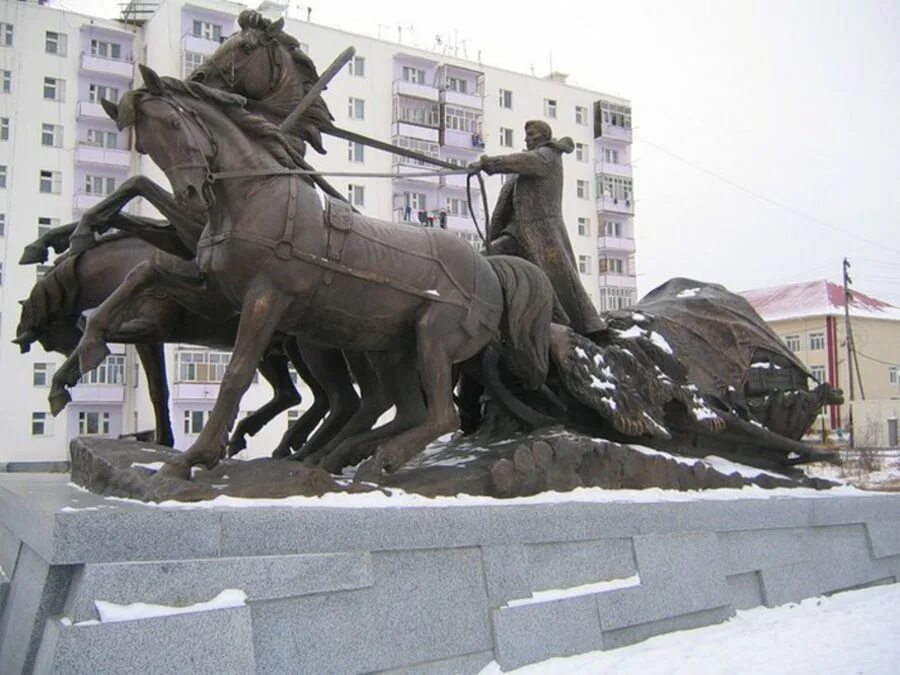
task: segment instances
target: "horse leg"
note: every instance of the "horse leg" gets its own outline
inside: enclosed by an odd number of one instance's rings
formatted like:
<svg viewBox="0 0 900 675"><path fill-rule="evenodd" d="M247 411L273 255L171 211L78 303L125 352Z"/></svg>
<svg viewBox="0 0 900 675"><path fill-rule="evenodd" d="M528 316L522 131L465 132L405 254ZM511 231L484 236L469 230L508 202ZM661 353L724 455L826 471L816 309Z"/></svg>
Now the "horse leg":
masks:
<svg viewBox="0 0 900 675"><path fill-rule="evenodd" d="M72 399L67 389L76 385L81 376L77 355L73 353L68 356L54 373L51 379L51 385L48 397L51 413L55 418L67 405Z"/></svg>
<svg viewBox="0 0 900 675"><path fill-rule="evenodd" d="M47 262L48 256L48 250L51 246L58 255L68 247L70 237L77 225L77 221L65 225L50 229L24 248L19 264L23 265Z"/></svg>
<svg viewBox="0 0 900 675"><path fill-rule="evenodd" d="M285 339L284 347L287 354L299 376L309 388L313 395L313 403L305 413L289 427L272 453L272 458L282 458L287 457L306 443L310 435L329 412L329 404L326 392L313 375L308 367L295 338Z"/></svg>
<svg viewBox="0 0 900 675"><path fill-rule="evenodd" d="M198 241L202 228L202 224L185 216L176 203L174 197L162 187L144 176L139 175L128 178L110 195L86 211L72 233L69 241L72 252L77 253L91 247L95 240L95 231L102 233L109 227L116 214L131 200L139 196L143 197L161 212L170 221L172 228L172 236L182 242Z"/></svg>
<svg viewBox="0 0 900 675"><path fill-rule="evenodd" d="M169 411L169 393L165 368L164 346L160 343L139 343L135 346L147 380L149 394L154 412L155 422L155 443L169 447L174 447L174 438Z"/></svg>
<svg viewBox="0 0 900 675"><path fill-rule="evenodd" d="M378 428L345 440L322 460L321 467L333 473L339 473L347 466L352 466L372 455L378 443L423 422L426 415L426 409L416 370L415 354L411 352L403 356L399 363L388 363L383 355L375 355L376 378L388 402L385 408L392 402L396 407L395 418Z"/></svg>
<svg viewBox="0 0 900 675"><path fill-rule="evenodd" d="M450 346L455 336L448 334L447 313L434 306L419 319L416 332L418 372L427 402L427 412L423 422L379 445L372 462L372 468L393 472L438 437L459 427L459 416L453 403L452 391L453 383Z"/></svg>
<svg viewBox="0 0 900 675"><path fill-rule="evenodd" d="M326 444L307 456L304 463L315 465L322 462L361 434L371 429L381 415L391 407L392 403L380 381L375 362L381 355L357 353L345 355L360 388L361 398L359 408L341 429ZM331 462L329 466L335 466L336 462Z"/></svg>
<svg viewBox="0 0 900 675"><path fill-rule="evenodd" d="M314 380L320 384L327 400L327 415L313 435L293 457L297 459L303 459L316 452L333 439L338 432L345 426L360 408L360 400L353 386L344 356L340 350L315 348L301 343L299 347L309 373Z"/></svg>
<svg viewBox="0 0 900 675"><path fill-rule="evenodd" d="M277 415L301 402L301 397L292 382L288 368L288 359L284 354L269 352L263 358L258 367L259 372L273 388L273 398L237 424L228 443L227 450L227 456L232 457L246 447L245 435L253 436Z"/></svg>
<svg viewBox="0 0 900 675"><path fill-rule="evenodd" d="M237 414L240 400L250 384L255 370L271 340L285 311L290 304L292 297L267 287L252 289L244 296L236 341L231 360L226 368L217 399L209 419L194 444L180 457L170 462L162 469L161 473L189 478L191 466L201 464L211 469L218 463L224 451L227 440L227 433Z"/></svg>

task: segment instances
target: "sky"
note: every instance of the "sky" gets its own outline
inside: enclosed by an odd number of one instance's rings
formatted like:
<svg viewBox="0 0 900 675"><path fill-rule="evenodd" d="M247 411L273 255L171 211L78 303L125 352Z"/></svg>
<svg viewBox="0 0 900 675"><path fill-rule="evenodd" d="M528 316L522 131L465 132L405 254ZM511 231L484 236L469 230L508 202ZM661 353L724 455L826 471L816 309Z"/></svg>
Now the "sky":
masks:
<svg viewBox="0 0 900 675"><path fill-rule="evenodd" d="M546 75L551 69L569 73L569 83L631 99L633 110L636 261L639 296L675 275L718 282L734 291L825 278L840 283L843 257L850 258L853 288L900 306L900 39L900 4L893 0L746 0L727 2L708 0L648 0L535 3L508 3L460 0L447 4L416 1L294 0L293 16L304 17L309 6L311 21L359 33L426 48L434 48L438 34L462 56L516 71ZM63 0L56 3L81 12L113 16L119 11L115 0Z"/></svg>

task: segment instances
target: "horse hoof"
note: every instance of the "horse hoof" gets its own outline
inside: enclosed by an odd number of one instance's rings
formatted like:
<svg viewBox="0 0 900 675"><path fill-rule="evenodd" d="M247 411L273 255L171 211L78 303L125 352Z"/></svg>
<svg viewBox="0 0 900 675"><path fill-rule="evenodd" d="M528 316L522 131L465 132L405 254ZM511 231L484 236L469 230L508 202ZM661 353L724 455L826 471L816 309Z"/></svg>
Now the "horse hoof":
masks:
<svg viewBox="0 0 900 675"><path fill-rule="evenodd" d="M110 352L106 344L100 340L90 340L81 344L78 349L79 355L79 365L82 373L86 373L99 366Z"/></svg>
<svg viewBox="0 0 900 675"><path fill-rule="evenodd" d="M271 453L271 457L275 459L280 459L289 457L293 458L291 450L289 446L279 446Z"/></svg>
<svg viewBox="0 0 900 675"><path fill-rule="evenodd" d="M157 475L184 480L190 480L191 474L191 468L187 463L182 460L175 460L170 462L166 462L160 470Z"/></svg>
<svg viewBox="0 0 900 675"><path fill-rule="evenodd" d="M239 439L234 439L227 444L226 449L226 456L230 458L237 454L246 448L246 442L241 438ZM274 458L274 452L273 455Z"/></svg>
<svg viewBox="0 0 900 675"><path fill-rule="evenodd" d="M355 475L355 481L362 482L379 483L384 476L383 468L379 459L378 455L368 460L361 464Z"/></svg>
<svg viewBox="0 0 900 675"><path fill-rule="evenodd" d="M51 393L48 397L48 402L49 400L51 414L55 417L72 401L71 396L67 390L62 390L64 391Z"/></svg>
<svg viewBox="0 0 900 675"><path fill-rule="evenodd" d="M48 252L46 248L42 246L34 246L28 245L24 250L19 262L20 265L37 264L46 262L48 258Z"/></svg>

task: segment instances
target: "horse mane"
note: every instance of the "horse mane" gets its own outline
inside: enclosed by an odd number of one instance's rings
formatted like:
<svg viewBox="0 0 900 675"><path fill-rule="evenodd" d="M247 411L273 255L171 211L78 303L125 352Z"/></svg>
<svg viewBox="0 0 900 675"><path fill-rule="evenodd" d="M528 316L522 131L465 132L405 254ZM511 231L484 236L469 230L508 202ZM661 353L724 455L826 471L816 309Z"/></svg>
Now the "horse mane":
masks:
<svg viewBox="0 0 900 675"><path fill-rule="evenodd" d="M287 168L298 168L302 162L302 156L293 146L288 138L278 127L261 116L246 109L247 99L242 96L207 86L198 82L181 80L169 77L161 77L164 89L172 93L211 103L224 113L243 132L260 141L265 150L271 153L278 163Z"/></svg>

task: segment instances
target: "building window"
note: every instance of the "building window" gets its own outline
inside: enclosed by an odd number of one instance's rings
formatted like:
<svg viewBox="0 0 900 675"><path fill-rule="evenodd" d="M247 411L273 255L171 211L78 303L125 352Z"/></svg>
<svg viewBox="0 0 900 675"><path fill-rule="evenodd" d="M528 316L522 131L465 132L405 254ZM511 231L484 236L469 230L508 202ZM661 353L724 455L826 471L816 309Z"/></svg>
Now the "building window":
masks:
<svg viewBox="0 0 900 675"><path fill-rule="evenodd" d="M348 199L350 203L356 206L365 206L365 186L354 184L350 184L348 187Z"/></svg>
<svg viewBox="0 0 900 675"><path fill-rule="evenodd" d="M116 102L119 100L119 92L118 88L104 85L90 84L89 87L89 101L93 103L99 103L101 99L105 99L109 101Z"/></svg>
<svg viewBox="0 0 900 675"><path fill-rule="evenodd" d="M365 100L357 98L351 97L350 96L348 106L348 115L350 119L361 120L365 119Z"/></svg>
<svg viewBox="0 0 900 675"><path fill-rule="evenodd" d="M85 144L92 146L114 149L118 147L118 134L115 132L97 129L87 129Z"/></svg>
<svg viewBox="0 0 900 675"><path fill-rule="evenodd" d="M468 94L468 83L465 79L449 76L446 79L446 89L452 91L463 94Z"/></svg>
<svg viewBox="0 0 900 675"><path fill-rule="evenodd" d="M48 386L50 382L51 370L51 363L33 363L33 373L32 380L33 386L37 386L41 387Z"/></svg>
<svg viewBox="0 0 900 675"><path fill-rule="evenodd" d="M4 237L5 235L5 213L0 213L0 237Z"/></svg>
<svg viewBox="0 0 900 675"><path fill-rule="evenodd" d="M576 194L578 198L583 199L589 199L589 190L588 181L580 180L576 180Z"/></svg>
<svg viewBox="0 0 900 675"><path fill-rule="evenodd" d="M4 165L0 165L0 188L7 188L7 166Z"/></svg>
<svg viewBox="0 0 900 675"><path fill-rule="evenodd" d="M34 436L44 436L52 434L49 413L45 412L33 412L31 419L31 434Z"/></svg>
<svg viewBox="0 0 900 675"><path fill-rule="evenodd" d="M352 141L348 141L348 160L354 162L361 163L365 161L365 157L364 146L360 143Z"/></svg>
<svg viewBox="0 0 900 675"><path fill-rule="evenodd" d="M619 164L619 159L618 150L605 148L603 150L603 159L605 163Z"/></svg>
<svg viewBox="0 0 900 675"><path fill-rule="evenodd" d="M631 108L627 106L612 104L601 100L600 105L603 125L604 124L631 129Z"/></svg>
<svg viewBox="0 0 900 675"><path fill-rule="evenodd" d="M622 259L614 258L600 258L598 269L600 274L608 274L621 275L625 273L626 266Z"/></svg>
<svg viewBox="0 0 900 675"><path fill-rule="evenodd" d="M0 23L0 46L4 46L9 47L13 46L14 28L13 24L5 23Z"/></svg>
<svg viewBox="0 0 900 675"><path fill-rule="evenodd" d="M468 210L467 201L463 199L453 198L447 198L447 210L450 215L460 217L468 217Z"/></svg>
<svg viewBox="0 0 900 675"><path fill-rule="evenodd" d="M605 236L610 237L622 237L622 223L615 221L605 221L604 226Z"/></svg>
<svg viewBox="0 0 900 675"><path fill-rule="evenodd" d="M438 104L427 100L401 96L395 98L394 109L394 121L400 121L425 126L434 127L438 127L440 118Z"/></svg>
<svg viewBox="0 0 900 675"><path fill-rule="evenodd" d="M588 125L588 111L586 107L579 106L575 106L575 120L576 124L581 125Z"/></svg>
<svg viewBox="0 0 900 675"><path fill-rule="evenodd" d="M182 73L183 79L187 79L197 68L208 61L208 55L196 52L185 50L182 54Z"/></svg>
<svg viewBox="0 0 900 675"><path fill-rule="evenodd" d="M578 268L580 273L585 274L590 274L590 264L591 266L590 256L582 255L578 255Z"/></svg>
<svg viewBox="0 0 900 675"><path fill-rule="evenodd" d="M295 408L287 411L287 424L288 430L298 420L299 420L303 411Z"/></svg>
<svg viewBox="0 0 900 675"><path fill-rule="evenodd" d="M500 129L500 145L504 147L513 147L513 129L502 127Z"/></svg>
<svg viewBox="0 0 900 675"><path fill-rule="evenodd" d="M309 46L307 43L297 42L297 46L300 52L304 54L309 55L310 51Z"/></svg>
<svg viewBox="0 0 900 675"><path fill-rule="evenodd" d="M218 24L198 20L194 20L192 26L192 36L221 43L222 33L222 26Z"/></svg>
<svg viewBox="0 0 900 675"><path fill-rule="evenodd" d="M42 236L48 233L52 229L59 226L59 218L42 217L38 217L38 236Z"/></svg>
<svg viewBox="0 0 900 675"><path fill-rule="evenodd" d="M544 99L544 116L553 119L557 118L557 101L553 99Z"/></svg>
<svg viewBox="0 0 900 675"><path fill-rule="evenodd" d="M108 436L110 433L110 412L79 412L78 417L78 423L79 435L88 436L94 435L97 436Z"/></svg>
<svg viewBox="0 0 900 675"><path fill-rule="evenodd" d="M812 376L815 381L821 383L826 380L826 367L823 365L815 365L810 367L810 371Z"/></svg>
<svg viewBox="0 0 900 675"><path fill-rule="evenodd" d="M888 380L889 384L897 386L898 382L898 366L888 366Z"/></svg>
<svg viewBox="0 0 900 675"><path fill-rule="evenodd" d="M110 195L116 190L116 179L112 177L92 175L87 175L85 178L85 193L96 195Z"/></svg>
<svg viewBox="0 0 900 675"><path fill-rule="evenodd" d="M60 125L46 124L42 124L41 131L41 144L45 146L56 147L62 147L62 142L63 129Z"/></svg>
<svg viewBox="0 0 900 675"><path fill-rule="evenodd" d="M420 154L435 158L439 158L439 145L433 142L404 136L397 136L392 139L392 144L398 147L415 151ZM433 165L422 160L406 157L399 155L393 155L393 162L395 165L400 164L429 168L433 168Z"/></svg>
<svg viewBox="0 0 900 675"><path fill-rule="evenodd" d="M809 341L809 350L812 351L825 350L825 337L824 333L820 332L811 332L808 337Z"/></svg>
<svg viewBox="0 0 900 675"><path fill-rule="evenodd" d="M366 61L365 57L359 56L354 56L349 63L349 71L350 75L358 77L365 77L366 73Z"/></svg>
<svg viewBox="0 0 900 675"><path fill-rule="evenodd" d="M480 126L481 116L477 111L464 108L446 105L444 119L446 129L451 130L466 132L474 134L480 133Z"/></svg>
<svg viewBox="0 0 900 675"><path fill-rule="evenodd" d="M799 352L801 348L801 341L799 335L788 335L784 337L785 347L786 345L787 349L793 352Z"/></svg>
<svg viewBox="0 0 900 675"><path fill-rule="evenodd" d="M114 60L121 60L121 44L100 40L92 39L90 45L90 51L91 55Z"/></svg>
<svg viewBox="0 0 900 675"><path fill-rule="evenodd" d="M197 435L201 432L209 415L209 411L201 410L184 410L184 433L188 435Z"/></svg>
<svg viewBox="0 0 900 675"><path fill-rule="evenodd" d="M43 97L48 100L63 101L65 98L65 81L57 78L45 77L43 87Z"/></svg>
<svg viewBox="0 0 900 675"><path fill-rule="evenodd" d="M0 286L4 285L3 284L3 262L0 262Z"/></svg>
<svg viewBox="0 0 900 675"><path fill-rule="evenodd" d="M125 355L110 355L105 358L103 362L95 368L82 376L78 383L92 385L115 385L124 386L125 359Z"/></svg>
<svg viewBox="0 0 900 675"><path fill-rule="evenodd" d="M602 195L605 199L611 199L615 205L623 200L626 206L630 206L633 198L632 183L632 179L617 176L603 175L597 176L597 185L598 193Z"/></svg>
<svg viewBox="0 0 900 675"><path fill-rule="evenodd" d="M580 143L575 143L575 152L576 160L582 162L588 162L588 150L586 144Z"/></svg>
<svg viewBox="0 0 900 675"><path fill-rule="evenodd" d="M40 170L40 174L39 191L42 193L59 193L61 190L61 172Z"/></svg>
<svg viewBox="0 0 900 675"><path fill-rule="evenodd" d="M7 70L0 70L0 90L3 93L11 93L11 81L12 75L11 71Z"/></svg>
<svg viewBox="0 0 900 675"><path fill-rule="evenodd" d="M45 34L45 51L47 54L51 54L59 56L65 56L67 52L67 38L66 34L48 31Z"/></svg>
<svg viewBox="0 0 900 675"><path fill-rule="evenodd" d="M178 350L176 354L176 367L179 381L184 382L218 383L223 377L231 356L230 352L207 350Z"/></svg>
<svg viewBox="0 0 900 675"><path fill-rule="evenodd" d="M577 231L580 236L590 236L590 222L589 218L579 217L577 220Z"/></svg>
<svg viewBox="0 0 900 675"><path fill-rule="evenodd" d="M53 269L52 265L41 264L35 267L36 281L40 281L42 279Z"/></svg>
<svg viewBox="0 0 900 675"><path fill-rule="evenodd" d="M420 69L409 66L402 66L401 73L402 80L412 83L419 84L425 84L425 70Z"/></svg>
<svg viewBox="0 0 900 675"><path fill-rule="evenodd" d="M5 141L9 140L9 131L10 125L9 118L4 117L0 119L0 141Z"/></svg>
<svg viewBox="0 0 900 675"><path fill-rule="evenodd" d="M499 104L501 108L512 109L513 105L513 92L510 90L501 88L499 91Z"/></svg>

